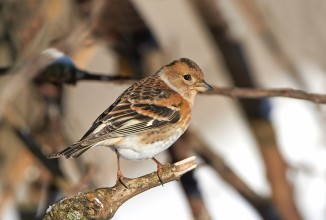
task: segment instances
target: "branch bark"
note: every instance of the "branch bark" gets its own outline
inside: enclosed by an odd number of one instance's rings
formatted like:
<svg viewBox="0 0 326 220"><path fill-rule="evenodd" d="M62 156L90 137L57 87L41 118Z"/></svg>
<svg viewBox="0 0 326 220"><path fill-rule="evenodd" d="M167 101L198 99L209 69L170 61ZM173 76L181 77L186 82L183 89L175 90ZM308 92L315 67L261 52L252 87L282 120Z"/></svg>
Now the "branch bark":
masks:
<svg viewBox="0 0 326 220"><path fill-rule="evenodd" d="M156 172L144 176L132 179L125 178L124 182L129 188L125 188L119 181L115 186L108 188L100 188L93 191L78 194L72 198L62 200L52 206L43 219L45 220L62 219L111 219L119 207L125 202L131 198L145 191L160 185ZM179 180L182 175L196 167L195 157L191 157L173 164L165 165L162 171L162 179L164 183Z"/></svg>
<svg viewBox="0 0 326 220"><path fill-rule="evenodd" d="M289 88L269 89L253 88L238 88L218 87L214 87L214 90L211 92L207 92L203 94L210 95L220 95L232 97L245 98L254 98L277 97L285 97L304 100L312 102L321 104L325 104L326 102L326 95L323 94L311 93L300 90L293 89Z"/></svg>

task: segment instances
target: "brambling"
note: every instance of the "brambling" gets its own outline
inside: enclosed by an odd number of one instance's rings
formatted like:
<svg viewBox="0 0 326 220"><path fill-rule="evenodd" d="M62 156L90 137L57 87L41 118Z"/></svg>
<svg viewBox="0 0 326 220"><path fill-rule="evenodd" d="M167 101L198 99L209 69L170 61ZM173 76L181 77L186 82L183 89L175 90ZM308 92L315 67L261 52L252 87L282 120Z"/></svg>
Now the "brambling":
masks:
<svg viewBox="0 0 326 220"><path fill-rule="evenodd" d="M186 130L190 122L194 100L198 91L207 91L212 90L212 87L204 81L204 76L202 71L196 63L186 58L182 58L164 66L157 72L135 83L120 95L115 102L100 115L94 122L91 127L80 140L60 152L53 154L48 158L56 158L62 156L69 158L76 158L92 147L101 146L106 146L114 150L117 156L118 169L117 174L117 179L125 186L123 182L124 177L120 168L120 156L126 159L135 160L152 159L157 165L157 174L159 179L162 184L161 174L163 166L154 156L170 147Z"/></svg>

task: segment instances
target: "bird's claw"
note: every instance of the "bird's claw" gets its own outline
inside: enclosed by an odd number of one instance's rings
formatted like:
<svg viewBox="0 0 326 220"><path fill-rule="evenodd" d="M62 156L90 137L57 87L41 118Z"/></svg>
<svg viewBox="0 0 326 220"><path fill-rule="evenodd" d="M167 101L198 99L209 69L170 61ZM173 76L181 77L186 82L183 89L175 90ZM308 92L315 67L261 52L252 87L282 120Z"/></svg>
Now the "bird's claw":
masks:
<svg viewBox="0 0 326 220"><path fill-rule="evenodd" d="M120 182L126 189L130 188L123 182L124 177L121 171L122 170L118 170L117 175L117 181Z"/></svg>
<svg viewBox="0 0 326 220"><path fill-rule="evenodd" d="M160 182L163 187L164 185L164 183L162 179L162 169L164 165L160 164L157 164L157 175Z"/></svg>

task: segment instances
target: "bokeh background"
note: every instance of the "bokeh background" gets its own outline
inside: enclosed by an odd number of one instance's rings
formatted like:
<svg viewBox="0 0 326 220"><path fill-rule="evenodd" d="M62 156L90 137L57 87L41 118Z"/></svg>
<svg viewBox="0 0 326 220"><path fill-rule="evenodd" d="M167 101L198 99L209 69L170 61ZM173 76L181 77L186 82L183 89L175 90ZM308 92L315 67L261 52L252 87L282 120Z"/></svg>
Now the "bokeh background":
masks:
<svg viewBox="0 0 326 220"><path fill-rule="evenodd" d="M186 57L195 61L202 69L208 82L212 85L229 87L294 88L316 93L326 93L325 50L326 29L324 23L326 19L326 2L322 0L307 1L301 0L96 0L1 0L0 6L0 219L28 219L41 218L49 205L62 198L72 196L78 192L116 184L116 155L110 150L102 147L90 150L75 160L62 159L49 161L44 156L60 150L81 137L98 115L112 103L118 95L130 85L132 81L108 81L103 78L80 80L68 78L84 71L88 73L140 78L157 71L161 66L181 57ZM172 162L196 154L200 166L193 172L184 176L180 182L169 183L141 194L125 203L117 212L114 219L131 219L228 220L237 219L256 220L260 219L277 220L322 220L326 219L326 170L325 107L304 101L282 98L249 100L217 96L199 95L196 100L192 122L188 132L169 150L156 157L162 162ZM155 171L157 166L151 161L122 161L122 168L126 177L136 177ZM35 61L41 52L51 47L57 48L68 56L47 67Z"/></svg>

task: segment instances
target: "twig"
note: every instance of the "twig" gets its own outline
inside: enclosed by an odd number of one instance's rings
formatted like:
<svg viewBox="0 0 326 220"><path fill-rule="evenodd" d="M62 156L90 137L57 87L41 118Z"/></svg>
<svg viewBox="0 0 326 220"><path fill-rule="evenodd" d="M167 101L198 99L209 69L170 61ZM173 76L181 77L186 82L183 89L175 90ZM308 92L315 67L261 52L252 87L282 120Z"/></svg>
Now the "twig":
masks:
<svg viewBox="0 0 326 220"><path fill-rule="evenodd" d="M314 102L314 103L325 104L326 102L326 95L323 94L311 93L300 90L293 89L289 88L269 89L251 88L236 88L218 87L214 87L214 91L205 93L202 94L211 95L220 95L232 97L245 98L250 98L252 99L268 97L287 97L291 98L304 100Z"/></svg>
<svg viewBox="0 0 326 220"><path fill-rule="evenodd" d="M160 185L160 182L157 177L157 173L153 172L144 176L133 179L124 178L124 182L129 188L125 188L119 181L116 185L110 188L100 188L90 192L82 193L77 194L75 197L68 199L64 199L53 205L43 219L45 220L62 219L111 219L119 207L125 202L131 198L145 191ZM162 174L162 179L164 183L176 180L179 180L182 175L196 167L195 157L190 157L177 163L164 166Z"/></svg>

